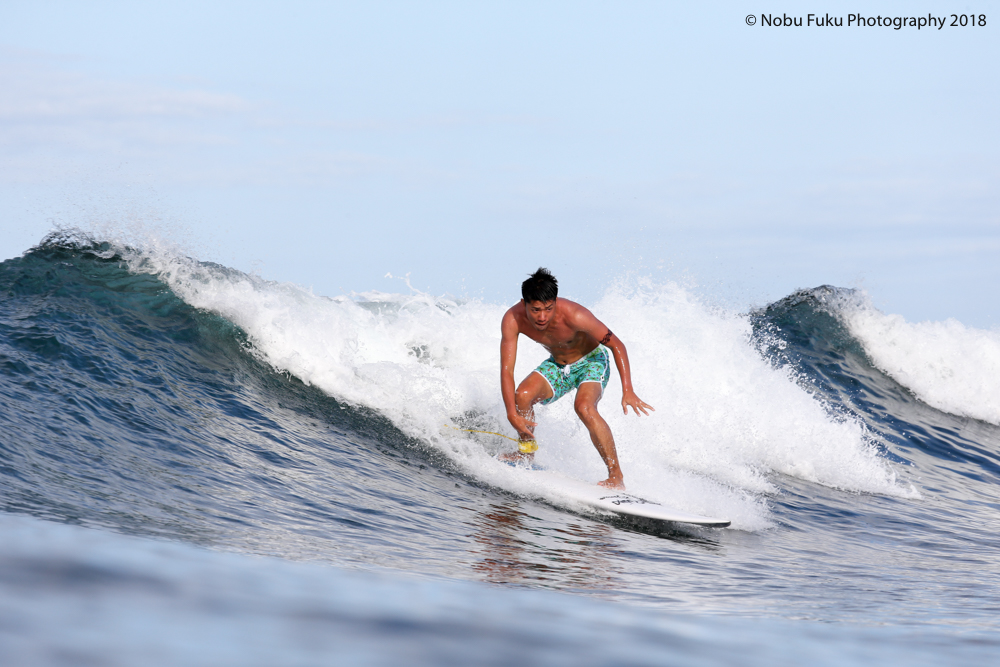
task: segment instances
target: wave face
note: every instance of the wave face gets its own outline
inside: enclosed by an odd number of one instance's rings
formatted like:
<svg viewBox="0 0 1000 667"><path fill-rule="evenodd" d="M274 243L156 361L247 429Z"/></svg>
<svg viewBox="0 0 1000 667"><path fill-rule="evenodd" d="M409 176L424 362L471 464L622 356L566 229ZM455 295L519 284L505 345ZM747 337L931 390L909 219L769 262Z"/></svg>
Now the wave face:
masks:
<svg viewBox="0 0 1000 667"><path fill-rule="evenodd" d="M427 295L371 293L333 299L163 250L53 237L22 257L0 263L0 508L6 512L251 554L557 589L678 612L721 613L873 623L941 623L993 629L999 543L994 534L1000 436L986 388L963 394L968 382L988 381L988 362L967 366L963 349L989 355L996 338L952 324L916 326L876 313L858 293L826 287L803 291L747 315L714 309L678 285L631 281L614 286L591 308L628 344L636 391L658 409L651 419L621 415L618 379L612 379L602 405L616 437L629 489L687 510L732 518L731 531L691 530L659 535L562 511L493 457L507 441L445 427L507 432L498 387L499 320L507 306ZM584 479L600 479L603 467L567 400L539 410L539 463ZM545 357L544 350L522 340L516 374L522 378Z"/></svg>

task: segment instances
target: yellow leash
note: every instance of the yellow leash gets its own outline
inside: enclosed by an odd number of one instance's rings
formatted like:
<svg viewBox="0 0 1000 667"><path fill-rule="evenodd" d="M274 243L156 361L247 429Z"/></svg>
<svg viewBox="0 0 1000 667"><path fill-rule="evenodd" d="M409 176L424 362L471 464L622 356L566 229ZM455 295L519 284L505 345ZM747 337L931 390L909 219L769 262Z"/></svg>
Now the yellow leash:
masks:
<svg viewBox="0 0 1000 667"><path fill-rule="evenodd" d="M482 430L470 429L465 429L459 428L446 424L445 426L459 431L492 435L501 437L512 441L518 443L520 452L525 453L534 453L538 448L537 441L522 441L499 433Z"/></svg>

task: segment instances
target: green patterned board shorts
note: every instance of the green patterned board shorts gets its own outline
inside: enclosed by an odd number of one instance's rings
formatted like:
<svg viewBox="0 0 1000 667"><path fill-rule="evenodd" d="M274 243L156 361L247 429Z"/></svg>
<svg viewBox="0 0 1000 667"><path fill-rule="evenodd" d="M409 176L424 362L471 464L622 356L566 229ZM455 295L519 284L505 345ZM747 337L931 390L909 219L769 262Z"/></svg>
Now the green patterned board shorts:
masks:
<svg viewBox="0 0 1000 667"><path fill-rule="evenodd" d="M600 345L591 352L574 363L563 365L557 364L551 356L534 370L546 379L553 392L553 396L540 402L544 405L554 402L585 382L600 382L602 386L602 394L608 383L610 376L610 354L606 347Z"/></svg>

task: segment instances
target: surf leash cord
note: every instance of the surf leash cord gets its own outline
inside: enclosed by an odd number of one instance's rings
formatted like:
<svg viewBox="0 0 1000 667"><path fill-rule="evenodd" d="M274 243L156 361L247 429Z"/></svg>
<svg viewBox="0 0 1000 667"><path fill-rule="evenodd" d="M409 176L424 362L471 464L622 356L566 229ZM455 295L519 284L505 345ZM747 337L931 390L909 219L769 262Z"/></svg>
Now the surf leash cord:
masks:
<svg viewBox="0 0 1000 667"><path fill-rule="evenodd" d="M501 437L512 441L518 443L518 448L521 453L535 453L538 449L537 441L524 441L510 437L500 433L481 430L460 428L446 424L445 426L458 431L492 435Z"/></svg>

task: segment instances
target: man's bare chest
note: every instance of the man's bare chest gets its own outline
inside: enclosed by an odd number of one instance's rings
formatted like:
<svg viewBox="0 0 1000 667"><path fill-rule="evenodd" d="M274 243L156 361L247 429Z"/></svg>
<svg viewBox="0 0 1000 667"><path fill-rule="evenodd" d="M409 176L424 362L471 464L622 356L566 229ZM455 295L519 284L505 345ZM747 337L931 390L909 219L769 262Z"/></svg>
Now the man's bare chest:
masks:
<svg viewBox="0 0 1000 667"><path fill-rule="evenodd" d="M568 327L563 326L550 330L542 332L527 330L521 332L547 349L554 352L577 350L582 346L586 344L586 334L579 331L574 331Z"/></svg>

